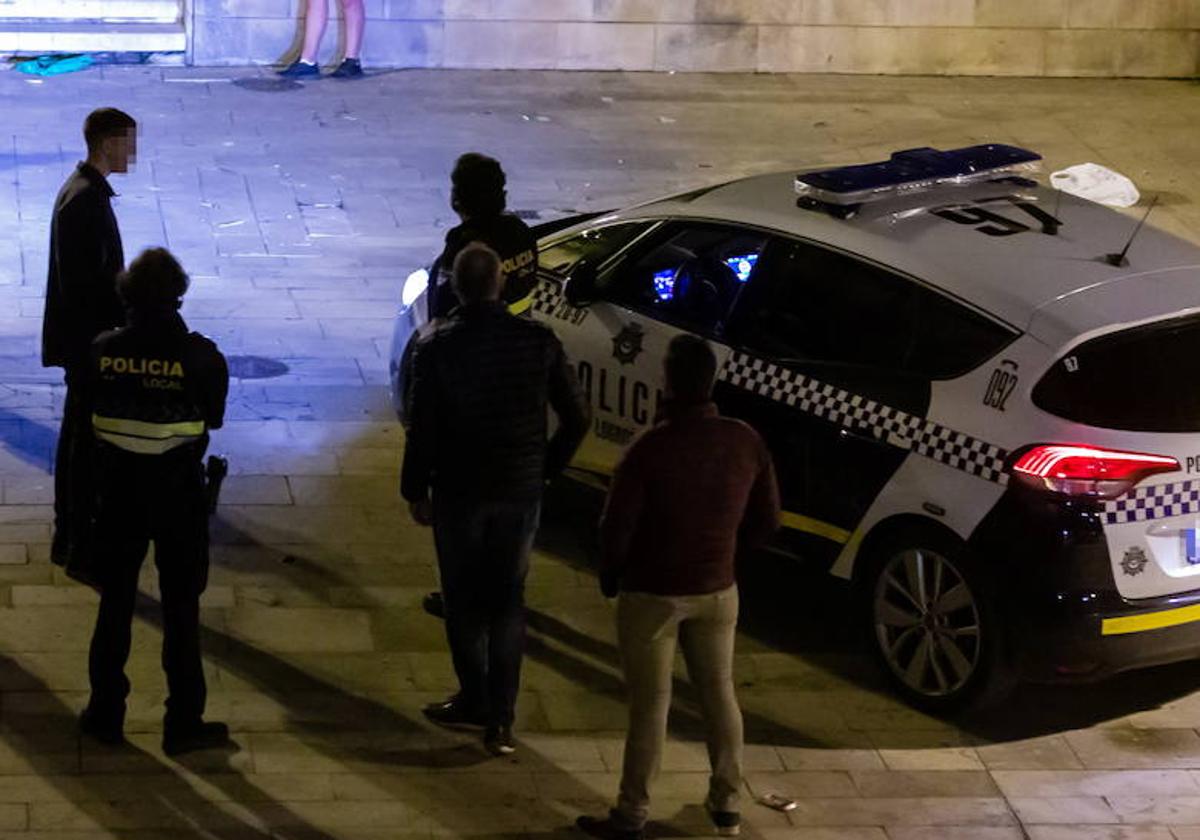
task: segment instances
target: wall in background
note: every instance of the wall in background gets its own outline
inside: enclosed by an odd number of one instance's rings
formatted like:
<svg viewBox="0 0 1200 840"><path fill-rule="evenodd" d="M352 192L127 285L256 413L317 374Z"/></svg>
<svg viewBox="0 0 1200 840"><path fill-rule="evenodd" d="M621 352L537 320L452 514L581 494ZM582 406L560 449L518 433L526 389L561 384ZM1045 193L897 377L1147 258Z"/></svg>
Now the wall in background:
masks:
<svg viewBox="0 0 1200 840"><path fill-rule="evenodd" d="M1200 74L1200 0L365 0L368 18L364 63L378 67L486 68L969 75L1185 77ZM295 52L298 20L306 0L191 0L192 63L204 65L272 63ZM333 58L340 21L332 21L324 60ZM313 0L339 7L341 0Z"/></svg>

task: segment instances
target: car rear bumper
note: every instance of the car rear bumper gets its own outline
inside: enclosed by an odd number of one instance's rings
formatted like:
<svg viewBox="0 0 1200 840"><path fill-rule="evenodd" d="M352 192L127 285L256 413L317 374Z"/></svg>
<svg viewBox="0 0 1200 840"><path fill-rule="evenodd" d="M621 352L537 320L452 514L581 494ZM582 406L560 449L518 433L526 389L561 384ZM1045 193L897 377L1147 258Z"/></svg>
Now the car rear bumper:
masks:
<svg viewBox="0 0 1200 840"><path fill-rule="evenodd" d="M1200 590L1169 597L1117 603L1111 598L1103 598L1105 605L1101 610L1091 610L1081 603L1076 609L1049 609L1028 616L1014 637L1014 659L1021 677L1034 681L1086 681L1098 679L1121 671L1200 657Z"/></svg>
<svg viewBox="0 0 1200 840"><path fill-rule="evenodd" d="M1086 505L1059 502L1011 488L973 536L970 544L989 569L1008 657L1022 678L1033 681L1092 681L1125 670L1200 657L1200 589L1154 598L1131 600L1120 596L1113 575L1113 566L1097 510Z"/></svg>

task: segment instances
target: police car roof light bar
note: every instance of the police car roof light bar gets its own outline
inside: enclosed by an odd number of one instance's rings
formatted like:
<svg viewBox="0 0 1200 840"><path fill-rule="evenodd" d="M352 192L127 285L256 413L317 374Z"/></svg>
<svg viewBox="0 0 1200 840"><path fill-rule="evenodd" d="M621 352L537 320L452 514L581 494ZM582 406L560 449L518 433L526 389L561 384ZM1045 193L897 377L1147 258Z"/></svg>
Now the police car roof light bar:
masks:
<svg viewBox="0 0 1200 840"><path fill-rule="evenodd" d="M985 144L949 150L942 150L926 147L894 152L889 160L802 173L795 177L795 190L800 197L828 205L853 205L926 190L945 185L962 185L1016 173L1037 170L1041 156L1029 150L1002 144Z"/></svg>

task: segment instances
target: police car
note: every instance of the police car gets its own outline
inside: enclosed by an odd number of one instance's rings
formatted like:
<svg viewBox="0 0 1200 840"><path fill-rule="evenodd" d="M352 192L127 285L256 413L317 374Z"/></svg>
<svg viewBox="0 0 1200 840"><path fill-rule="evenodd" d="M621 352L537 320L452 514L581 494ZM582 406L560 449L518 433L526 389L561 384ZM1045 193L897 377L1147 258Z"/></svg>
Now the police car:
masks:
<svg viewBox="0 0 1200 840"><path fill-rule="evenodd" d="M1013 146L989 145L948 151L921 149L895 153L889 161L827 170L751 177L540 230L540 276L531 311L559 334L591 400L595 423L573 466L593 478L609 475L628 441L652 423L663 398L661 360L670 338L683 331L707 337L720 356L717 401L724 413L747 420L765 437L776 459L786 514L776 547L857 583L877 657L899 692L920 707L944 711L994 693L1015 679L1088 681L1128 668L1194 657L1200 643L1200 248L1120 213L1042 186L1029 178L1039 155ZM393 388L403 393L402 348L424 321L422 271L406 281L393 344ZM796 610L805 610L805 592L796 592Z"/></svg>

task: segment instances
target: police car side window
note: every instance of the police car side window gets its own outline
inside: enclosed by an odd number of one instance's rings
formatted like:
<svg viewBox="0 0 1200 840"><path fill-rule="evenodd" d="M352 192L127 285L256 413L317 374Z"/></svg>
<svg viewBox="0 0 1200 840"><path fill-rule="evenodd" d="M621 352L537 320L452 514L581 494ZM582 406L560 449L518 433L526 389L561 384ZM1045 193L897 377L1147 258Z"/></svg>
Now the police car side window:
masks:
<svg viewBox="0 0 1200 840"><path fill-rule="evenodd" d="M581 260L586 259L597 266L616 253L653 225L653 221L638 221L617 223L590 229L540 250L538 256L539 269L566 275Z"/></svg>
<svg viewBox="0 0 1200 840"><path fill-rule="evenodd" d="M914 314L917 290L910 281L870 264L841 253L801 243L786 243L765 267L746 302L747 310L739 315L739 331L746 346L775 359L834 363L885 369L904 369L913 349L915 334Z"/></svg>
<svg viewBox="0 0 1200 840"><path fill-rule="evenodd" d="M924 379L948 379L973 369L1010 342L1017 333L921 284L849 255L803 243L787 243L766 264L747 302L748 313L739 315L739 330L748 346L773 358L834 363L910 373Z"/></svg>
<svg viewBox="0 0 1200 840"><path fill-rule="evenodd" d="M700 223L689 224L677 223L666 227L636 252L611 276L604 279L604 295L609 301L638 310L658 319L701 333L718 332L752 276L769 237L759 231L727 225Z"/></svg>
<svg viewBox="0 0 1200 840"><path fill-rule="evenodd" d="M1016 337L1016 332L932 290L920 289L918 293L918 332L909 362L909 370L928 379L947 379L962 375L975 368L994 355Z"/></svg>

